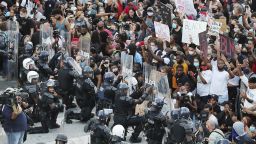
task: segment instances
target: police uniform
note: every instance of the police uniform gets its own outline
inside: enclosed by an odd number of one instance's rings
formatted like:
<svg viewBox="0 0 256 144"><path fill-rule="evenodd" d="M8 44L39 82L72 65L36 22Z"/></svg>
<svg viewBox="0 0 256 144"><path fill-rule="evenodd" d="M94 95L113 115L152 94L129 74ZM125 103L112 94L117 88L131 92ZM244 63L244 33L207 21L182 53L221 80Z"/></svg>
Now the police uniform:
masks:
<svg viewBox="0 0 256 144"><path fill-rule="evenodd" d="M115 101L114 120L114 125L119 124L123 125L126 130L126 134L128 126L136 126L136 129L135 127L134 132L132 135L131 139L137 139L139 135L142 130L142 126L144 121L144 118L139 116L134 116L132 107L139 103L142 103L144 98L148 95L146 94L145 94L137 101L129 96L124 95L120 95L120 97L117 97Z"/></svg>
<svg viewBox="0 0 256 144"><path fill-rule="evenodd" d="M74 88L75 88L73 84L74 83L74 79L79 77L79 74L71 68L65 67L64 68L59 70L58 74L58 78L59 86L60 90L59 91L63 98L63 102L67 107L67 108L71 107L73 99L74 99L73 94L74 96Z"/></svg>
<svg viewBox="0 0 256 144"><path fill-rule="evenodd" d="M156 110L153 108L154 109L150 109L146 116L147 118L147 122L145 126L145 134L147 137L148 144L162 144L162 140L165 133L166 122L166 118L162 113L160 109L160 111Z"/></svg>

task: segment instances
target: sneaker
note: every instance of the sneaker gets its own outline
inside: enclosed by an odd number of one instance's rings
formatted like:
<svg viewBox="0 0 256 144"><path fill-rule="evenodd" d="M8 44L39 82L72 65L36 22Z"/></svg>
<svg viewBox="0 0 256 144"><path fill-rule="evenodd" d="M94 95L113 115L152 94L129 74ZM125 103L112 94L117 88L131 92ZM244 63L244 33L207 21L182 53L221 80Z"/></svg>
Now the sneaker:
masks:
<svg viewBox="0 0 256 144"><path fill-rule="evenodd" d="M133 136L131 137L129 138L131 139L129 139L131 143L139 143L143 140L142 139L141 137L134 138Z"/></svg>

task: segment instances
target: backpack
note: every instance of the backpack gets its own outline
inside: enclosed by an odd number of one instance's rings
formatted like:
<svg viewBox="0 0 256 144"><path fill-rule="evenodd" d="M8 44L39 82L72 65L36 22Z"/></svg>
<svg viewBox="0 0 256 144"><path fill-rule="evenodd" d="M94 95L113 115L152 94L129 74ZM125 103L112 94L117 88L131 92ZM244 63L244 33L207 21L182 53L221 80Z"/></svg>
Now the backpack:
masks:
<svg viewBox="0 0 256 144"><path fill-rule="evenodd" d="M7 48L8 44L8 38L5 32L0 32L0 50L5 50Z"/></svg>

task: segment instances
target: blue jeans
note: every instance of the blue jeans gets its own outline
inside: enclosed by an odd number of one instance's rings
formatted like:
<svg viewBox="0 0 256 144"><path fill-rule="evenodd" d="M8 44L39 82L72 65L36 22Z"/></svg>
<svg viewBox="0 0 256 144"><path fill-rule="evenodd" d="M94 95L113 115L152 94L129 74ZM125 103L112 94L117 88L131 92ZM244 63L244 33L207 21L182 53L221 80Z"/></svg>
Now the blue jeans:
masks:
<svg viewBox="0 0 256 144"><path fill-rule="evenodd" d="M20 132L6 132L6 133L8 140L8 144L23 144L23 139L25 132L26 131L22 131Z"/></svg>

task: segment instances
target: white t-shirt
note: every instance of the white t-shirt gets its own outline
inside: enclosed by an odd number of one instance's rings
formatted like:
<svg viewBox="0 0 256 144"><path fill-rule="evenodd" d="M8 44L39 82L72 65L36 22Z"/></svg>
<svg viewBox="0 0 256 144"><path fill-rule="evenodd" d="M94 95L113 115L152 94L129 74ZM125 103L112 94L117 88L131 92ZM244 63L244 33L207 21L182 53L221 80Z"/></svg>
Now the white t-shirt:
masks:
<svg viewBox="0 0 256 144"><path fill-rule="evenodd" d="M219 96L219 103L223 103L224 101L228 101L228 91L227 86L229 78L229 73L226 71L219 71L217 67L217 61L213 61L213 59L211 62L212 66L212 78L210 90L210 94L214 94Z"/></svg>
<svg viewBox="0 0 256 144"><path fill-rule="evenodd" d="M239 76L235 76L234 78L227 80L229 81L227 82L233 86L239 86L240 77Z"/></svg>
<svg viewBox="0 0 256 144"><path fill-rule="evenodd" d="M240 77L243 83L246 85L247 89L246 93L247 97L255 102L256 102L256 89L249 89L248 84L248 78L244 75ZM244 107L247 108L251 108L254 104L253 103L249 103L246 99L244 102Z"/></svg>
<svg viewBox="0 0 256 144"><path fill-rule="evenodd" d="M204 78L207 83L208 84L204 84L201 80L199 76L197 78L197 94L201 96L208 96L210 94L210 90L212 75L212 71L210 70L205 70L207 71L202 71L201 74L203 78Z"/></svg>

